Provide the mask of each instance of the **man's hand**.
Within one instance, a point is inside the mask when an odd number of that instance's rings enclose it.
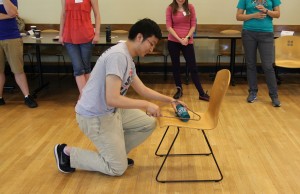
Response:
[[[150,116],[156,117],[160,117],[161,115],[161,114],[159,106],[157,106],[157,105],[150,102],[149,103],[146,109],[146,114]]]

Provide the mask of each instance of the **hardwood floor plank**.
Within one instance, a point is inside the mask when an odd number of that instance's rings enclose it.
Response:
[[[272,107],[267,88],[263,76],[259,76],[259,88],[258,99],[253,103],[246,102],[248,84],[243,80],[237,80],[236,87],[230,86],[221,109],[219,124],[215,130],[206,133],[224,176],[223,181],[216,183],[186,183],[164,184],[154,181],[163,158],[153,155],[166,128],[157,127],[152,135],[141,145],[129,153],[129,157],[135,160],[135,165],[129,168],[122,177],[112,177],[96,172],[88,172],[77,169],[74,174],[62,174],[57,169],[53,153],[54,144],[64,143],[86,149],[95,150],[94,146],[83,134],[77,126],[74,109],[78,94],[73,78],[67,76],[62,82],[50,76],[51,83],[48,88],[40,93],[37,100],[39,104],[38,109],[28,109],[24,104],[20,91],[4,94],[6,105],[0,107],[0,183],[0,193],[10,194],[23,193],[106,193],[112,194],[135,193],[139,194],[174,193],[211,193],[218,194],[247,193],[297,193],[300,189],[298,181],[300,177],[300,132],[299,128],[300,120],[300,98],[299,75],[284,76],[284,82],[279,87],[279,96],[283,106],[279,108]],[[212,160],[208,158],[192,156],[190,157],[171,157],[162,173],[161,177],[174,178],[214,177],[218,175]],[[204,152],[208,150],[203,140],[202,132],[197,130],[182,129],[172,152]],[[170,76],[165,82],[162,75],[141,75],[141,79],[150,87],[158,91],[171,96],[177,91]],[[193,84],[183,85],[183,99],[193,111],[204,111],[209,103],[198,100],[198,95]],[[175,133],[174,129],[170,131],[160,151],[164,154]],[[213,82],[204,74],[201,78],[204,88],[210,91]],[[135,92],[131,90],[127,94],[132,97],[137,97]]]

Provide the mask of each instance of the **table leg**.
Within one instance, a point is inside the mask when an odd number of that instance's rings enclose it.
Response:
[[[235,60],[236,44],[236,40],[235,38],[231,38],[231,47],[230,60],[230,64],[231,80],[231,85],[234,86],[235,86],[235,80],[234,76],[235,68]]]
[[[50,82],[44,83],[43,77],[43,73],[41,61],[40,49],[40,45],[38,44],[36,44],[36,59],[38,64],[39,74],[39,85],[33,92],[32,94],[35,98],[37,94],[37,93],[50,84],[48,83]]]

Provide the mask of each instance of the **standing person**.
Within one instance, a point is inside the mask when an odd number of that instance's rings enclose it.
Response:
[[[78,89],[80,93],[79,97],[81,96],[83,87],[84,87],[90,76],[91,68],[91,56],[94,43],[95,44],[99,41],[100,29],[100,15],[98,3],[98,0],[61,0],[62,6],[61,18],[60,25],[59,41],[65,46],[68,52],[72,62],[75,77]],[[93,10],[95,21],[95,31],[91,19],[91,11]]]
[[[199,99],[202,100],[209,101],[209,94],[205,93],[202,87],[198,77],[194,47],[193,42],[193,34],[195,30],[196,26],[196,17],[195,10],[193,5],[188,3],[188,0],[173,0],[173,2],[167,7],[166,12],[166,26],[169,33],[168,38],[168,48],[170,56],[172,61],[173,69],[173,74],[177,90],[176,94],[174,96],[175,99],[179,99],[183,94],[183,90],[180,75],[180,51],[181,51],[186,61],[186,63],[191,73],[192,80],[197,88],[199,95]]]
[[[136,92],[145,98],[172,104],[174,109],[177,103],[185,104],[183,102],[177,101],[170,97],[161,94],[145,86],[136,74],[136,68],[132,57],[138,56],[142,57],[153,50],[155,46],[162,35],[159,26],[153,21],[149,19],[143,19],[134,24],[129,31],[128,40],[124,43],[120,43],[112,47],[103,53],[98,60],[75,108],[77,121],[81,130],[94,144],[98,152],[68,146],[65,144],[57,144],[54,149],[57,165],[59,170],[64,173],[74,172],[76,168],[91,171],[98,171],[105,174],[113,176],[121,176],[129,166],[135,164],[132,159],[127,158],[127,154],[134,148],[143,142],[152,133],[156,126],[156,121],[154,117],[162,116],[161,115],[159,106],[146,100],[133,99],[126,97],[127,91],[131,85]],[[144,109],[146,113],[140,110],[138,109]]]
[[[257,77],[256,62],[257,56],[256,54],[258,49],[260,56],[264,73],[269,91],[269,95],[272,101],[272,105],[275,107],[280,107],[281,104],[278,98],[277,87],[277,83],[275,73],[273,66],[274,58],[274,44],[273,21],[272,23],[273,18],[280,18],[280,10],[279,6],[282,2],[279,0],[239,0],[237,7],[237,12],[236,17],[238,21],[244,21],[242,34],[243,48],[244,46],[247,68],[247,76],[249,88],[249,94],[246,100],[250,103],[253,103],[257,98],[258,87],[257,86]]]
[[[34,108],[38,106],[38,105],[33,98],[29,93],[29,90],[26,75],[24,72],[23,49],[23,44],[18,27],[17,23],[16,18],[18,14],[18,0],[0,0],[0,105],[4,105],[5,103],[3,96],[3,90],[5,82],[5,64],[7,59],[10,66],[11,70],[14,74],[16,82],[20,88],[24,96],[24,103],[30,108]]]

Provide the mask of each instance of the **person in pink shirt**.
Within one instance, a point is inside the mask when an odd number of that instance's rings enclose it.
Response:
[[[183,90],[180,75],[180,51],[181,51],[186,61],[186,63],[191,73],[192,80],[196,87],[198,91],[200,100],[209,101],[209,94],[205,93],[202,87],[198,77],[198,73],[196,63],[195,53],[193,43],[193,34],[195,30],[196,26],[196,17],[195,10],[193,5],[188,3],[188,0],[173,0],[173,2],[167,7],[166,12],[166,27],[169,33],[168,38],[168,48],[172,62],[173,68],[173,74],[175,82],[177,89],[177,91],[173,98],[178,99],[183,95]]]
[[[60,26],[59,40],[66,48],[71,59],[73,67],[74,74],[79,92],[81,97],[82,90],[88,80],[90,76],[91,68],[91,63],[90,63],[92,52],[93,44],[97,43],[99,39],[100,29],[100,15],[98,3],[98,0],[61,0],[62,6]],[[92,23],[91,18],[91,11],[93,11],[95,20],[95,30]]]

